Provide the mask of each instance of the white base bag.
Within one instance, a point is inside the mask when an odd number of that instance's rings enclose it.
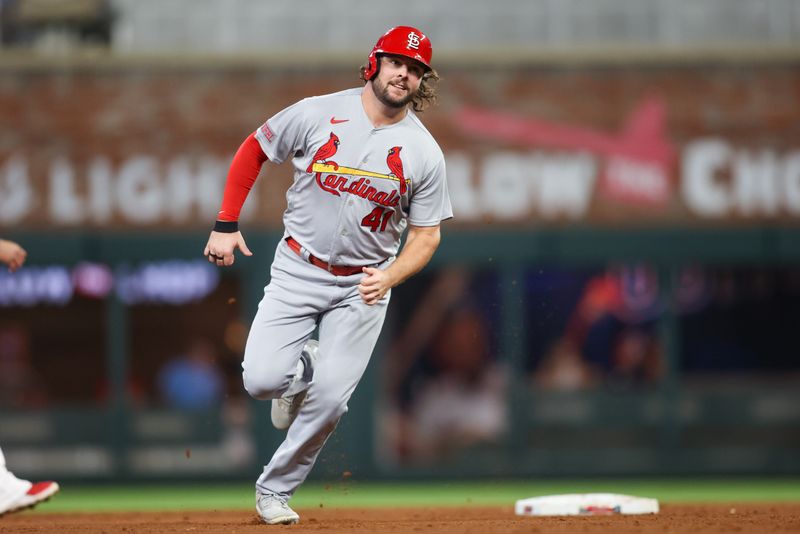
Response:
[[[609,493],[588,493],[584,494],[570,494],[542,496],[519,500],[516,502],[515,511],[517,515],[528,516],[560,516],[593,515],[636,514],[654,514],[659,512],[659,505],[656,499]]]

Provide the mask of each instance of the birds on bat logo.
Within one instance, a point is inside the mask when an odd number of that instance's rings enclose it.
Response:
[[[336,196],[340,196],[342,192],[356,195],[382,205],[395,206],[399,202],[399,198],[407,193],[409,181],[405,176],[403,164],[400,154],[403,147],[397,146],[389,148],[386,160],[389,174],[376,172],[364,169],[344,167],[332,159],[335,155],[340,145],[340,139],[335,133],[331,132],[327,141],[316,150],[307,169],[307,173],[313,173],[318,186],[323,190]],[[371,178],[386,179],[399,182],[399,192],[394,190],[387,193],[372,185]],[[334,173],[325,174],[331,171]]]
[[[338,164],[328,160],[337,152],[340,141],[337,135],[332,132],[330,134],[329,140],[318,149],[314,155],[307,169],[308,174],[312,172],[314,163],[324,163],[333,166],[338,169]]]
[[[403,147],[393,147],[389,149],[387,160],[387,165],[391,171],[391,174],[395,176],[399,181],[400,187],[399,186],[401,196],[406,193],[406,183],[404,175],[402,160],[400,158],[400,152]]]

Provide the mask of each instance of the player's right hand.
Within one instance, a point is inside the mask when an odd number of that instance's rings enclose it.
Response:
[[[234,255],[235,248],[239,248],[244,255],[249,256],[254,255],[247,246],[241,232],[226,233],[212,231],[203,254],[207,257],[209,262],[214,263],[218,266],[229,266],[233,264],[235,260]]]

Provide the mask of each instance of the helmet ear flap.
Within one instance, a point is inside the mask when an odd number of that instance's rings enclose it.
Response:
[[[368,66],[365,72],[365,77],[368,81],[373,79],[377,73],[378,69],[378,60],[377,55],[374,51],[368,55]]]

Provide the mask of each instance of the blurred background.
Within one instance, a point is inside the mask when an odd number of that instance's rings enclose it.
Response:
[[[251,401],[241,387],[240,364],[244,341],[268,275],[291,175],[289,165],[259,180],[247,203],[241,226],[255,256],[218,271],[200,256],[219,206],[229,161],[242,140],[271,115],[303,97],[359,86],[358,71],[379,35],[392,26],[410,23],[430,35],[441,80],[439,105],[421,116],[445,153],[455,218],[443,226],[443,242],[430,266],[397,290],[373,360],[340,426],[324,450],[311,478],[380,479],[621,475],[800,475],[800,243],[800,0],[410,0],[398,2],[247,0],[0,0],[0,236],[17,241],[29,251],[27,266],[15,273],[0,272],[0,441],[11,469],[23,477],[83,481],[254,479],[283,436],[269,424],[269,404]]]

